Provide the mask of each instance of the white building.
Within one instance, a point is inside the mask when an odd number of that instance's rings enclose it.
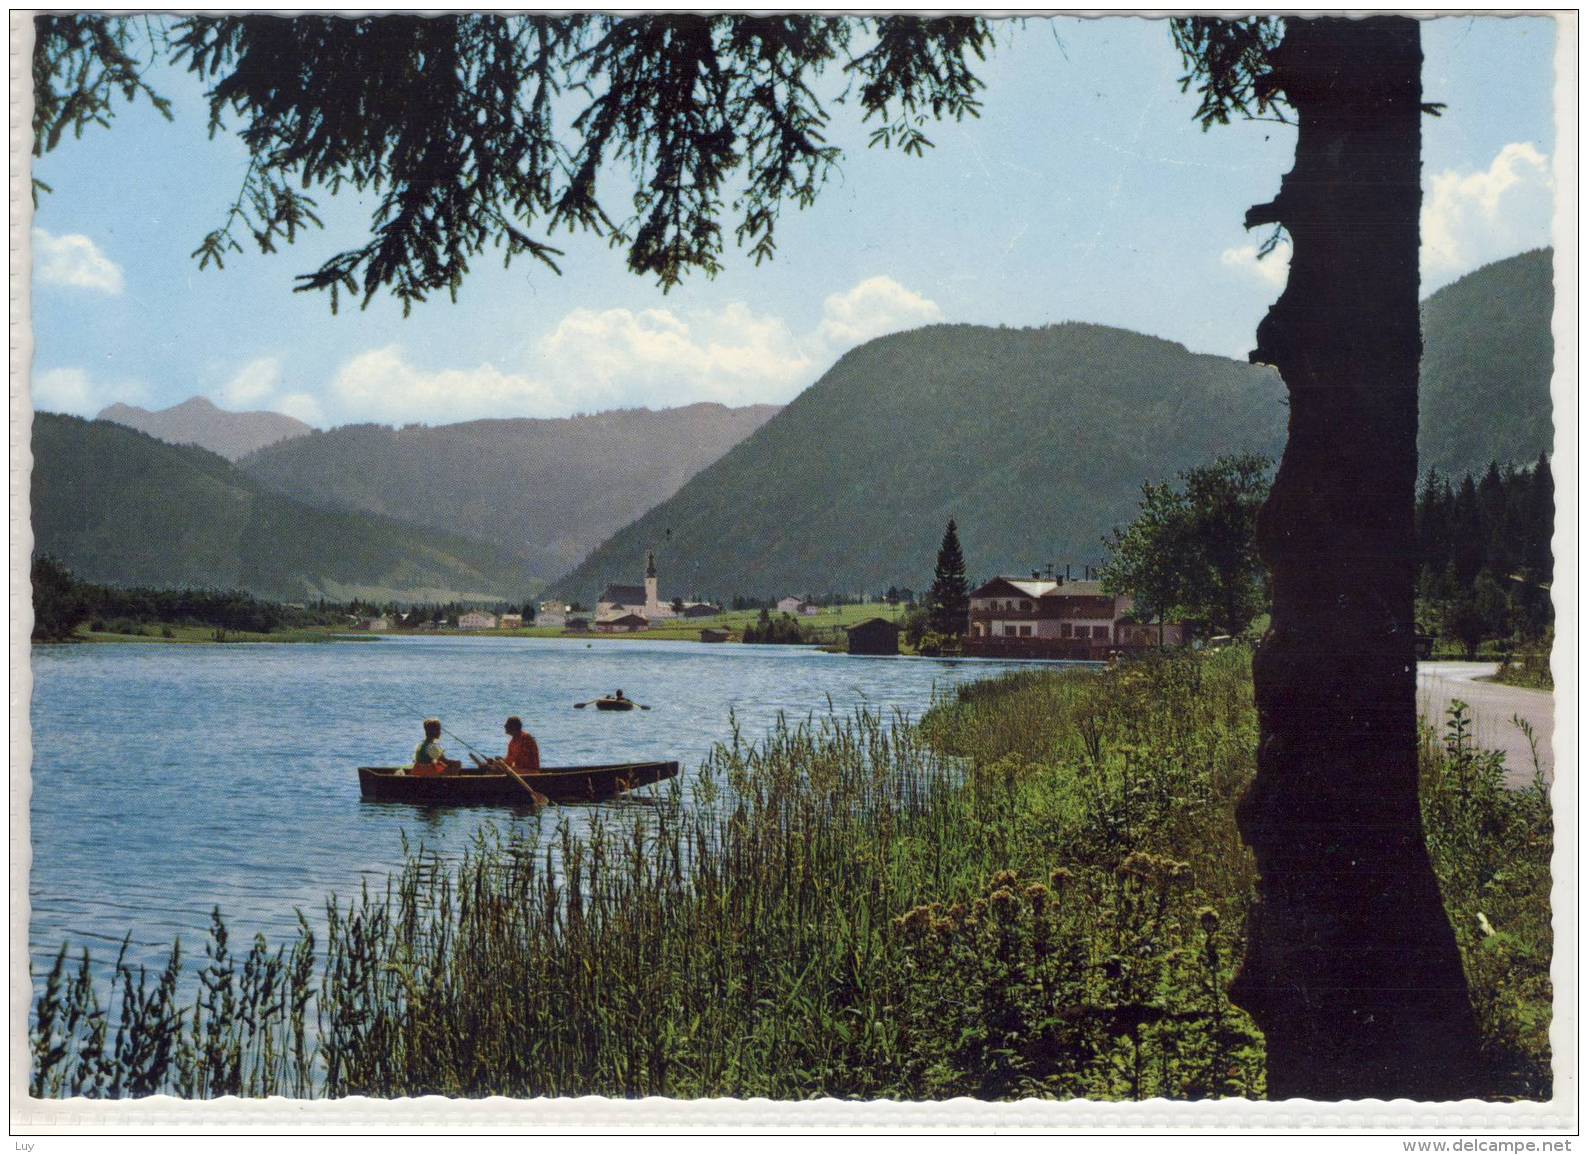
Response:
[[[779,600],[776,607],[779,612],[795,615],[812,616],[821,612],[819,607],[800,597],[788,596]]]
[[[493,614],[477,611],[461,614],[457,623],[459,629],[495,629],[498,621]]]
[[[603,591],[597,604],[595,620],[597,624],[631,615],[640,616],[651,622],[676,616],[671,606],[661,601],[654,552],[648,552],[643,586],[609,584]]]

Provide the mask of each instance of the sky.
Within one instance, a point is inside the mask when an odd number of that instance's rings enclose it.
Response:
[[[201,272],[191,254],[236,197],[247,163],[234,136],[208,137],[202,87],[182,72],[150,73],[176,110],[170,124],[142,104],[35,161],[34,175],[48,184],[33,221],[34,407],[90,415],[116,400],[161,409],[199,393],[228,409],[276,409],[322,427],[351,422],[438,424],[481,417],[557,417],[618,407],[789,401],[851,347],[885,333],[941,321],[1030,327],[1074,320],[1116,325],[1179,341],[1194,351],[1245,357],[1256,325],[1285,282],[1284,247],[1259,262],[1260,234],[1242,230],[1245,208],[1271,199],[1293,159],[1293,128],[1253,121],[1201,131],[1165,21],[1115,16],[998,22],[997,46],[977,72],[986,83],[981,117],[928,129],[935,146],[921,159],[867,147],[868,130],[850,106],[836,106],[829,136],[846,158],[813,207],[784,213],[776,260],[760,266],[731,248],[716,279],[694,274],[669,294],[625,269],[623,254],[596,237],[557,237],[563,276],[525,259],[507,270],[485,253],[453,302],[440,294],[403,317],[399,303],[385,298],[332,315],[324,295],[292,292],[294,278],[366,236],[369,202],[317,193],[326,227],[269,256],[251,250]],[[1446,17],[1424,22],[1424,99],[1446,104],[1443,116],[1424,119],[1423,287],[1427,293],[1488,262],[1551,242],[1554,24],[1544,17]]]

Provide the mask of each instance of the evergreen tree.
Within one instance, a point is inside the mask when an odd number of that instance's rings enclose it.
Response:
[[[960,636],[968,631],[969,590],[963,554],[959,540],[955,520],[951,517],[948,522],[938,554],[933,583],[928,596],[929,622],[932,631],[945,636]]]
[[[67,568],[48,555],[40,555],[33,559],[31,570],[32,597],[34,610],[33,640],[60,641],[71,637],[77,626],[89,616],[90,608],[82,590],[73,579]]]

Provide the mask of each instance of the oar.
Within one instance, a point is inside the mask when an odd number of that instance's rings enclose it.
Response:
[[[503,770],[530,795],[537,807],[542,807],[550,804],[549,798],[532,788],[505,759],[497,758],[488,758],[483,761],[475,754],[475,763],[483,768],[493,768]]]

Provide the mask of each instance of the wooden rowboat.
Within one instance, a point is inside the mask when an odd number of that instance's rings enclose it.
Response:
[[[361,798],[371,801],[416,803],[426,805],[525,805],[529,800],[522,787],[504,772],[474,772],[418,777],[397,773],[398,767],[359,767]],[[524,781],[553,802],[565,803],[606,801],[633,789],[677,776],[680,767],[676,761],[615,764],[576,768],[554,768],[522,775]]]
[[[607,711],[625,711],[635,709],[635,704],[632,700],[625,698],[613,698],[607,697],[596,700],[596,709]]]

